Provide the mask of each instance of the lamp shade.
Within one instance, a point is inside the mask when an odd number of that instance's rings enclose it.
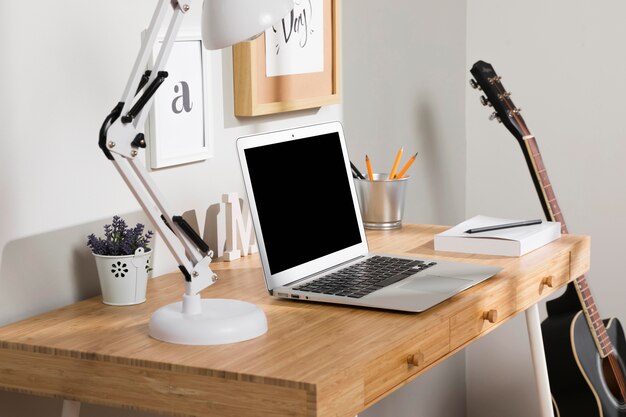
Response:
[[[251,38],[263,32],[288,14],[294,7],[293,0],[204,0],[202,14],[202,37],[205,48],[212,50],[221,49]]]

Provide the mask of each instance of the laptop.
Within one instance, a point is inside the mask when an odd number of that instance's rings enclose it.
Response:
[[[281,298],[368,307],[410,312],[421,312],[498,273],[502,269],[497,267],[374,253],[369,251],[354,185],[342,127],[339,121],[243,137],[237,139],[237,147],[267,288],[271,295]]]

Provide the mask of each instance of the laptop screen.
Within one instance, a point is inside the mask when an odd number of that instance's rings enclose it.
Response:
[[[347,174],[339,134],[334,132],[326,134],[245,149],[245,153],[251,186],[255,197],[260,229],[263,235],[270,272],[275,274],[362,242],[349,182],[351,177]]]

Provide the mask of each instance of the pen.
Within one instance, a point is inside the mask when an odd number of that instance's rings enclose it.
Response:
[[[368,175],[370,181],[373,181],[373,172],[370,160],[368,156],[367,154],[365,159]]]
[[[350,161],[350,163],[353,173],[357,175],[355,176],[360,179],[365,179],[365,178],[355,165]]]
[[[541,224],[543,220],[539,219],[531,220],[524,221],[505,224],[490,226],[469,229],[464,232],[470,234],[483,232],[504,229]]]
[[[397,154],[394,164],[388,178],[389,180],[393,179],[396,173],[397,168],[401,159],[403,152],[403,147],[401,147]]]
[[[400,171],[396,176],[397,179],[402,178],[412,164],[415,160],[418,153],[416,153],[411,157]]]

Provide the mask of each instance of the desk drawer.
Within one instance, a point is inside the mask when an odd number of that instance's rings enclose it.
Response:
[[[450,349],[454,350],[492,327],[516,311],[516,295],[515,282],[505,283],[498,286],[490,288],[488,294],[484,291],[478,292],[465,308],[452,316],[450,320]]]
[[[371,402],[408,379],[449,352],[449,326],[447,320],[440,320],[432,326],[421,332],[414,337],[376,359],[371,362],[366,372],[365,379],[365,406]]]
[[[526,277],[520,278],[517,289],[517,306],[518,310],[524,310],[535,303],[542,298],[558,289],[570,280],[570,253],[564,253],[549,261],[547,265],[538,272]]]

